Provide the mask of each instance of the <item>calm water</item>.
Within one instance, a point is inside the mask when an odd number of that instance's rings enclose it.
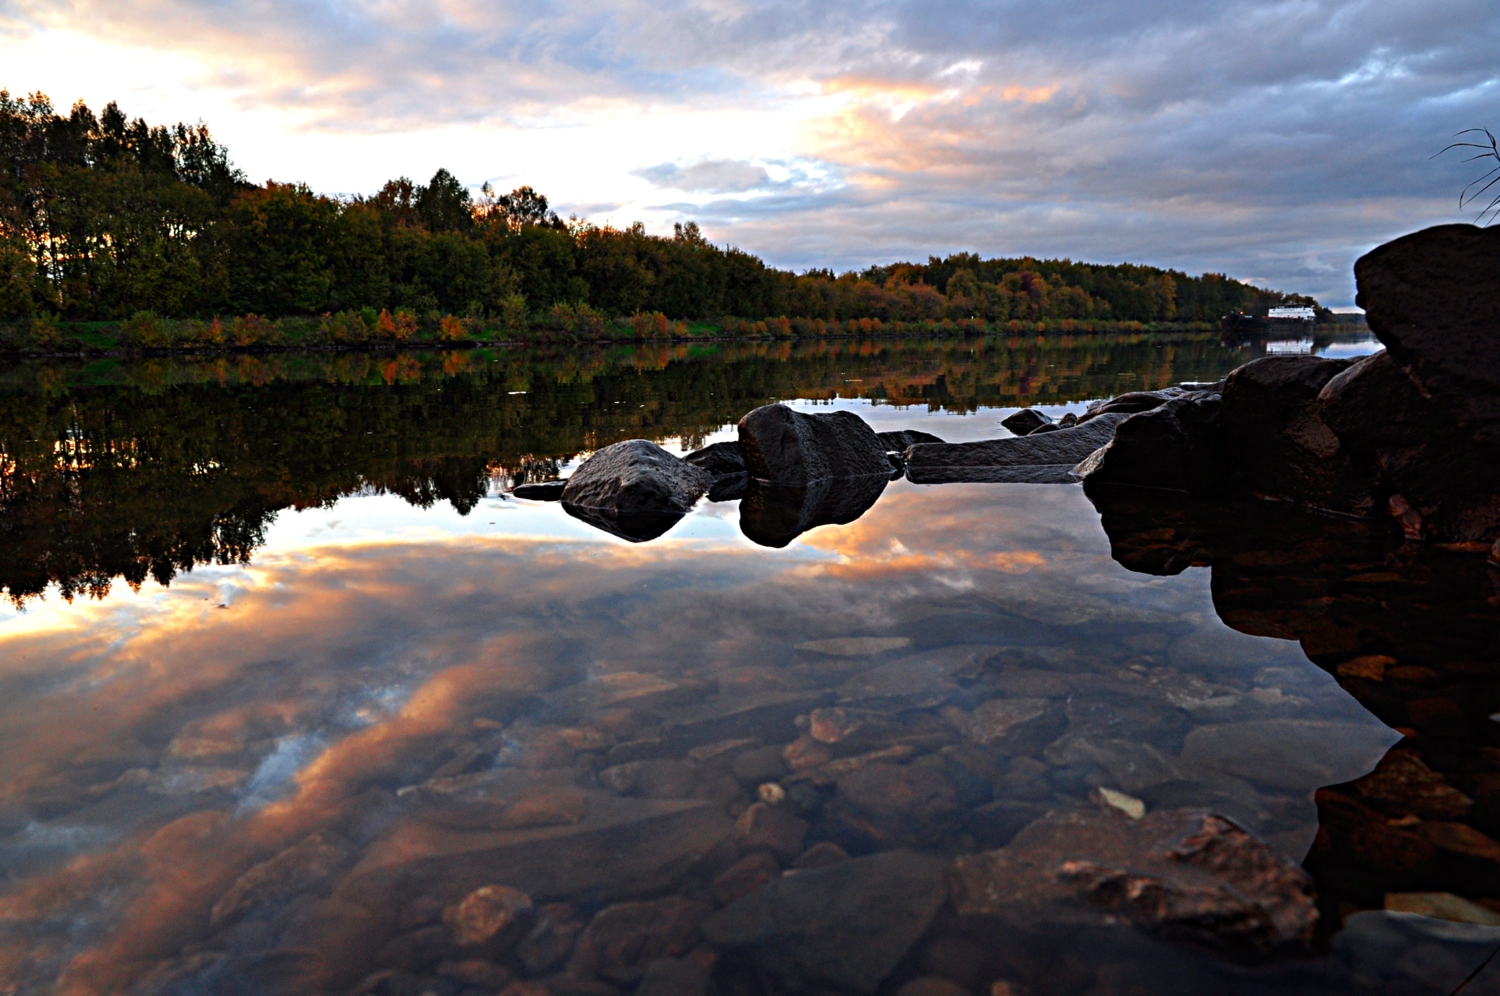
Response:
[[[764,402],[854,409],[878,429],[919,428],[953,441],[1001,436],[998,419],[1027,404],[1058,414],[1124,391],[1217,379],[1267,347],[1225,348],[1214,338],[835,342],[804,346],[734,344],[600,352],[256,357],[196,362],[21,366],[0,381],[0,798],[0,993],[522,993],[881,991],[940,975],[976,994],[1279,992],[1449,993],[1500,941],[1500,738],[1494,737],[1496,577],[1471,554],[1405,548],[1381,531],[1268,506],[1219,508],[1055,485],[885,485],[858,518],[758,545],[737,501],[703,503],[658,540],[631,544],[508,489],[565,473],[591,450],[622,438],[649,437],[678,452],[732,436],[735,419]],[[1254,960],[1108,917],[1031,909],[978,918],[956,911],[939,874],[894,895],[882,853],[931,868],[999,847],[1045,813],[1123,811],[1205,808],[1228,816],[1314,875],[1323,920],[1310,949]],[[707,916],[788,871],[813,904],[731,944]],[[534,907],[480,940],[457,902],[486,884],[524,890]],[[990,737],[985,724],[1004,708],[1030,708],[1023,735]],[[838,903],[877,910],[852,938],[838,935]],[[1354,340],[1310,347],[1349,356],[1375,347]],[[1464,991],[1500,992],[1500,967]]]

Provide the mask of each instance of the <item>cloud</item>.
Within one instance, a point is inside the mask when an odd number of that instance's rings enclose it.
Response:
[[[709,159],[683,167],[670,162],[631,171],[635,174],[658,186],[689,192],[724,193],[742,193],[770,186],[772,181],[764,167],[745,161]]]
[[[79,37],[173,59],[174,82],[192,60],[191,90],[228,95],[228,115],[273,115],[285,134],[254,154],[277,157],[276,176],[308,168],[309,141],[324,142],[326,168],[353,168],[336,146],[388,134],[383,156],[454,155],[478,146],[561,203],[608,205],[611,220],[662,225],[695,215],[709,232],[784,265],[849,267],[958,249],[1162,263],[1195,272],[1220,270],[1348,304],[1353,258],[1375,243],[1425,223],[1460,220],[1455,195],[1472,174],[1455,159],[1429,160],[1459,128],[1494,123],[1500,10],[1482,0],[1128,0],[1046,5],[1005,0],[873,0],[813,5],[787,0],[556,0],[546,5],[471,5],[445,0],[396,5],[344,0],[312,5],[276,0],[8,0],[0,60],[52,44],[65,62]],[[685,194],[682,204],[654,203],[661,188]],[[445,142],[398,140],[447,128]],[[807,178],[778,173],[775,162],[801,164]]]

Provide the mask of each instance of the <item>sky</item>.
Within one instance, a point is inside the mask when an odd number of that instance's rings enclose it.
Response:
[[[490,3],[454,0],[0,0],[0,85],[15,94],[41,89],[62,109],[81,98],[96,110],[110,100],[154,123],[205,120],[252,180],[303,181],[322,193],[368,193],[398,174],[423,180],[443,166],[469,185],[536,186],[566,215],[666,232],[675,221],[696,220],[714,241],[735,244],[781,267],[846,269],[953,252],[1139,262],[1231,276],[1316,297],[1328,307],[1353,304],[1352,261],[1379,242],[1426,225],[1474,220],[1457,195],[1484,168],[1453,153],[1433,158],[1462,128],[1500,126],[1500,7],[1491,0],[1103,0],[1069,3],[877,0],[540,0]]]

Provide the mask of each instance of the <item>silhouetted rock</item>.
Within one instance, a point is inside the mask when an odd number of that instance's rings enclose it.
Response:
[[[944,901],[943,861],[910,851],[890,851],[787,875],[751,893],[715,914],[702,925],[705,938],[719,946],[746,949],[759,967],[791,992],[815,991],[831,986],[863,993],[874,992],[927,929]]]
[[[918,430],[907,429],[907,430],[890,431],[877,433],[877,437],[882,441],[888,452],[902,453],[910,446],[920,443],[940,443],[945,441],[933,434]]]
[[[1342,513],[1368,517],[1375,506],[1370,487],[1331,428],[1320,417],[1318,396],[1328,382],[1353,364],[1352,360],[1299,356],[1275,356],[1259,359],[1234,370],[1227,379],[1222,398],[1221,425],[1230,454],[1251,487],[1266,496]]]
[[[763,546],[784,547],[802,533],[817,526],[852,522],[875,504],[889,481],[886,476],[865,475],[857,477],[820,479],[803,486],[772,484],[751,478],[741,500],[740,527],[745,536]]]
[[[812,415],[798,412],[784,405],[776,404],[757,408],[740,419],[739,426],[739,444],[747,470],[752,477],[762,481],[800,486],[831,478],[846,478],[873,475],[888,476],[891,468],[886,456],[886,446],[869,426],[853,412],[841,411]]]
[[[561,500],[568,482],[564,480],[530,483],[518,486],[510,492],[513,496],[530,500],[543,501],[556,501]]]
[[[1233,488],[1238,474],[1226,450],[1220,426],[1220,396],[1205,392],[1183,393],[1153,409],[1131,416],[1116,416],[1123,419],[1111,440],[1079,463],[1072,473],[1084,480],[1085,486],[1118,485],[1205,494],[1222,493]]]
[[[1045,425],[1052,424],[1053,420],[1048,415],[1031,408],[1026,408],[1014,413],[999,423],[1018,437],[1028,435]]]
[[[916,444],[906,451],[907,477],[915,483],[946,483],[964,481],[1066,482],[1074,479],[1068,475],[1074,466],[1111,440],[1116,430],[1130,415],[1117,413],[1102,416],[1073,428],[1037,435],[953,444]]]
[[[707,471],[717,478],[746,472],[745,463],[738,441],[725,441],[713,444],[685,455],[683,460]]]
[[[1085,423],[1105,414],[1116,413],[1133,414],[1158,408],[1170,401],[1189,392],[1179,386],[1155,391],[1129,392],[1089,405],[1084,415],[1079,418],[1079,423]]]

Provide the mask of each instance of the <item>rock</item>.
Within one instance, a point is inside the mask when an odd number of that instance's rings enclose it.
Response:
[[[479,959],[440,962],[435,968],[435,972],[438,976],[455,980],[466,988],[481,989],[496,993],[505,988],[513,978],[512,973],[505,968],[492,962]]]
[[[947,979],[935,976],[927,976],[909,980],[896,990],[895,996],[973,996],[967,989]]]
[[[1408,368],[1425,395],[1439,399],[1459,424],[1472,427],[1477,442],[1500,442],[1500,337],[1494,333],[1500,325],[1500,303],[1493,290],[1500,282],[1500,230],[1469,225],[1443,225],[1413,233],[1380,246],[1356,261],[1357,301],[1366,311],[1368,325],[1401,367]]]
[[[536,976],[555,968],[563,963],[573,951],[577,937],[584,926],[573,907],[560,903],[543,905],[537,911],[531,931],[517,944],[515,952],[528,974]]]
[[[507,947],[506,941],[514,941],[529,922],[532,906],[531,898],[519,890],[502,885],[488,885],[473,891],[460,902],[444,911],[443,920],[452,930],[457,944],[470,947],[484,947],[502,951]]]
[[[966,741],[1000,748],[1010,754],[1029,754],[1037,751],[1061,734],[1066,722],[1062,712],[1046,698],[995,698],[984,702],[969,714],[956,713],[955,722]]]
[[[240,916],[257,906],[283,901],[326,880],[351,852],[350,844],[339,835],[323,830],[246,871],[214,905],[210,914],[210,924],[217,926]]]
[[[1349,987],[1353,991],[1432,994],[1438,996],[1459,991],[1455,988],[1491,955],[1500,941],[1500,928],[1448,921],[1412,913],[1370,910],[1345,916],[1343,929],[1331,939],[1332,955],[1349,966],[1357,988]],[[1495,993],[1493,965],[1461,991],[1467,996]]]
[[[1105,415],[1071,428],[1041,435],[951,444],[926,443],[912,446],[906,453],[906,475],[915,483],[939,483],[983,478],[971,474],[999,468],[1051,468],[1038,473],[1066,472],[1112,439],[1116,430],[1130,415],[1120,413]]]
[[[1189,392],[1179,386],[1156,391],[1129,392],[1089,405],[1078,421],[1084,423],[1106,414],[1133,414],[1153,410]]]
[[[788,768],[782,756],[782,746],[771,745],[741,753],[735,757],[732,766],[732,772],[735,778],[747,786],[773,782],[787,774]]]
[[[512,496],[525,499],[539,501],[557,501],[562,500],[568,481],[548,481],[523,484],[514,488],[511,492]]]
[[[1039,426],[1027,435],[1037,435],[1049,432],[1058,431],[1063,427],[1055,423],[1050,422]]]
[[[1118,810],[1133,819],[1142,819],[1146,812],[1146,807],[1143,801],[1127,794],[1107,787],[1100,787],[1097,791],[1101,802],[1106,805]]]
[[[505,882],[544,903],[568,898],[582,902],[605,902],[624,895],[640,895],[670,887],[733,837],[734,827],[719,806],[700,800],[650,800],[620,796],[598,789],[588,794],[588,817],[573,825],[507,830],[458,830],[416,822],[399,824],[388,837],[372,845],[338,892],[377,907],[391,902],[391,897],[425,892],[454,903],[472,890],[474,881]]]
[[[1184,393],[1151,410],[1125,418],[1106,445],[1084,458],[1072,471],[1091,490],[1108,484],[1205,494],[1228,492],[1238,485],[1238,473],[1226,449],[1220,426],[1220,395],[1203,392]]]
[[[1054,423],[1060,428],[1071,428],[1079,423],[1080,418],[1076,413],[1070,412],[1066,412]]]
[[[606,768],[599,772],[600,783],[616,792],[654,799],[682,799],[692,795],[698,783],[696,766],[689,761],[667,758],[632,761]]]
[[[1489,909],[1450,893],[1393,893],[1386,893],[1384,907],[1387,911],[1415,914],[1451,922],[1475,924],[1492,927],[1500,927],[1500,915]]]
[[[1049,909],[1097,910],[1107,915],[1123,915],[1146,928],[1251,953],[1265,954],[1287,946],[1306,946],[1319,919],[1310,877],[1228,820],[1199,811],[1162,810],[1136,820],[1110,809],[1049,814],[1021,831],[1006,848],[958,858],[952,874],[953,902],[960,915],[994,915],[1031,921]]]
[[[888,475],[864,475],[855,477],[824,478],[802,485],[767,483],[755,478],[750,479],[741,498],[740,527],[743,534],[757,544],[775,548],[784,547],[802,533],[819,526],[853,522],[876,503],[888,483]]]
[[[887,452],[903,453],[908,447],[921,443],[941,443],[945,441],[933,434],[918,430],[907,429],[898,431],[878,432],[877,436],[885,447]]]
[[[648,440],[627,440],[600,449],[583,462],[568,480],[562,499],[570,514],[621,537],[635,541],[651,539],[666,531],[706,492],[714,480],[707,471],[683,461]]]
[[[743,416],[738,425],[740,447],[748,474],[759,481],[802,487],[828,478],[848,478],[875,475],[889,477],[890,464],[886,457],[886,446],[865,422],[852,412],[839,411],[809,416],[779,403],[758,408]]]
[[[783,861],[791,861],[802,851],[804,839],[809,827],[808,823],[785,809],[758,802],[749,806],[736,822],[737,838],[741,850],[767,849]]]
[[[778,863],[771,855],[764,851],[757,850],[747,855],[732,865],[710,883],[710,893],[719,905],[727,905],[778,877],[781,871]]]
[[[837,688],[836,693],[840,702],[866,702],[879,699],[898,700],[914,708],[925,708],[941,704],[958,690],[953,676],[971,671],[977,672],[1000,647],[980,644],[957,644],[931,650],[890,661],[851,677]]]
[[[1001,420],[1000,424],[1018,437],[1029,435],[1045,425],[1052,424],[1053,420],[1044,413],[1032,408],[1025,408]]]
[[[700,926],[712,911],[707,904],[679,896],[671,896],[659,900],[620,903],[606,908],[594,917],[579,939],[572,965],[573,974],[594,975],[618,984],[632,984],[642,979],[649,965],[660,958],[682,954],[694,946],[700,937]]]
[[[810,641],[796,645],[796,650],[840,657],[875,656],[893,650],[904,648],[911,644],[911,639],[906,637],[866,637],[847,637]]]
[[[1428,819],[1449,820],[1464,816],[1474,806],[1471,798],[1449,784],[1439,773],[1435,772],[1410,750],[1398,748],[1389,751],[1369,774],[1355,782],[1354,786],[1360,796],[1378,805],[1404,815],[1409,814]]]
[[[738,441],[727,441],[713,444],[685,455],[682,459],[686,462],[709,472],[715,479],[727,476],[747,473],[745,463]]]
[[[1220,411],[1220,427],[1233,458],[1249,489],[1264,496],[1292,501],[1318,509],[1365,517],[1371,516],[1375,506],[1367,476],[1358,470],[1337,436],[1319,415],[1319,394],[1330,380],[1353,364],[1353,360],[1300,356],[1274,356],[1258,359],[1233,371],[1227,378]]]
[[[956,795],[953,787],[938,767],[929,765],[901,765],[875,762],[839,778],[837,784],[840,801],[871,814],[894,813],[923,816],[945,815],[957,809]]]
[[[1312,720],[1266,720],[1237,723],[1204,725],[1191,730],[1184,739],[1180,762],[1184,767],[1220,771],[1276,787],[1309,792],[1321,786],[1348,781],[1372,770],[1398,736],[1388,729],[1370,724]]]
[[[746,949],[757,965],[791,991],[805,991],[830,986],[867,993],[875,991],[927,929],[944,901],[943,861],[910,851],[890,851],[784,876],[716,913],[703,926],[704,936],[715,945]]]
[[[819,868],[849,860],[849,855],[835,843],[828,841],[823,841],[809,848],[793,862],[792,867],[799,870]]]
[[[1000,799],[993,802],[980,806],[964,814],[963,823],[965,830],[970,833],[980,848],[998,848],[1009,844],[1016,834],[1045,815],[1051,807],[1036,801],[1009,799]]]
[[[634,996],[706,996],[711,990],[711,978],[703,968],[687,959],[668,958],[655,960],[648,967]]]

